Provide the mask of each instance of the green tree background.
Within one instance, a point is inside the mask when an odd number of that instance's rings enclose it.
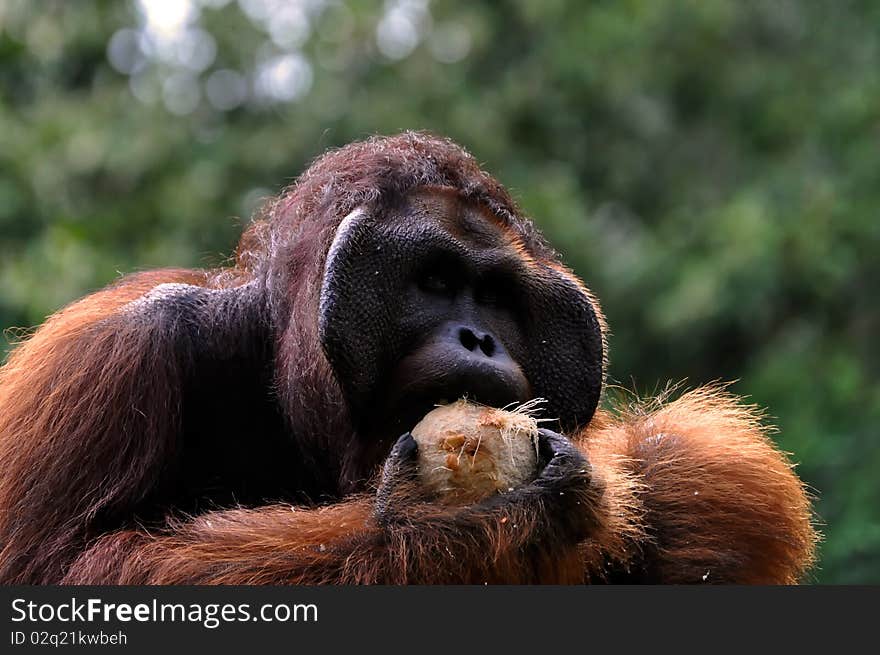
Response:
[[[880,4],[875,2],[679,1],[565,2],[561,0],[343,2],[339,0],[201,0],[119,2],[0,0],[0,328],[32,327],[64,304],[129,272],[163,266],[211,266],[223,263],[256,205],[288,184],[320,151],[372,134],[426,128],[461,141],[505,184],[602,300],[612,328],[610,381],[648,394],[673,381],[735,380],[733,390],[770,409],[782,448],[793,453],[802,477],[816,490],[825,539],[814,581],[829,583],[880,583],[880,363],[876,341],[880,326]],[[7,328],[0,352],[10,350],[18,332]]]

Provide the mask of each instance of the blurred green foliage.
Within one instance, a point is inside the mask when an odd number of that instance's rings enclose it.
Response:
[[[880,4],[873,2],[710,2],[517,0],[494,3],[412,0],[377,2],[242,0],[128,2],[6,0],[0,4],[0,328],[38,325],[49,312],[127,272],[163,266],[213,266],[223,262],[259,200],[278,191],[324,149],[375,133],[426,128],[459,140],[505,183],[601,299],[612,328],[610,381],[644,392],[655,392],[671,379],[693,385],[718,379],[736,380],[733,390],[770,409],[782,448],[793,453],[802,476],[816,491],[825,537],[816,582],[880,583],[880,363],[876,341],[880,326]]]

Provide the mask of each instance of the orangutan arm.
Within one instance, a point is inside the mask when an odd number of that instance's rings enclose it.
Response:
[[[809,495],[785,455],[772,444],[755,408],[739,404],[734,397],[715,388],[702,388],[648,410],[636,410],[617,418],[598,416],[594,426],[578,440],[597,472],[602,471],[608,479],[608,523],[616,525],[613,531],[582,544],[588,579],[618,582],[675,583],[793,584],[801,580],[813,562],[817,537],[813,528]]]
[[[103,536],[74,562],[64,582],[76,584],[397,584],[574,583],[584,579],[577,549],[578,541],[594,530],[592,508],[600,494],[590,482],[589,466],[566,438],[545,431],[540,444],[546,463],[533,483],[507,494],[494,496],[468,507],[452,507],[427,500],[412,474],[417,461],[415,441],[407,434],[392,449],[376,497],[360,496],[320,508],[307,509],[282,506],[217,511],[171,525],[158,535],[132,529]]]

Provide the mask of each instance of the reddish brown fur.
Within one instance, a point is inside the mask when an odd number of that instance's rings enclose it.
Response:
[[[153,395],[175,384],[163,362],[171,353],[157,352],[137,329],[121,333],[102,328],[102,320],[117,315],[122,306],[165,281],[188,282],[204,280],[203,273],[169,270],[140,274],[78,302],[52,317],[22,346],[14,352],[0,371],[0,536],[0,569],[3,581],[56,580],[62,571],[51,570],[52,562],[82,547],[85,518],[141,494],[152,481],[148,464],[163,457],[170,444],[154,436],[162,430],[155,420],[125,400],[137,382],[130,373],[141,372],[148,378],[135,395],[148,411]],[[141,435],[122,450],[101,425],[114,425]],[[176,419],[173,407],[160,418],[170,423]],[[55,524],[64,528],[49,532],[46,527]],[[103,466],[115,461],[118,471]],[[87,488],[94,497],[82,497]]]
[[[704,387],[685,394],[673,402],[657,399],[624,409],[615,416],[599,414],[579,440],[592,463],[631,484],[623,514],[631,516],[623,555],[611,551],[611,572],[644,582],[689,583],[794,584],[802,579],[814,561],[817,535],[813,528],[810,497],[786,456],[771,443],[769,429],[754,406],[743,405],[719,387]]]
[[[644,582],[697,583],[792,584],[800,581],[813,562],[816,534],[812,528],[809,498],[785,457],[770,443],[755,411],[715,388],[702,388],[664,405],[653,401],[628,409],[620,416],[603,415],[577,439],[593,466],[601,492],[588,499],[584,511],[594,514],[593,536],[581,544],[579,554],[572,550],[541,555],[534,561],[515,556],[535,516],[511,515],[485,525],[472,542],[444,530],[445,509],[429,504],[414,505],[408,525],[387,531],[373,522],[371,496],[360,496],[341,504],[310,510],[282,506],[212,513],[178,526],[174,534],[157,538],[130,531],[101,538],[72,568],[66,583],[107,582],[129,584],[240,584],[567,583],[600,582],[621,579]]]
[[[1,582],[136,583],[571,583],[623,579],[656,582],[796,582],[812,563],[815,540],[808,497],[784,456],[772,446],[754,412],[716,390],[700,390],[667,405],[617,415],[599,414],[577,439],[593,465],[594,485],[578,499],[592,536],[578,547],[554,547],[553,526],[540,524],[540,517],[511,511],[484,515],[474,513],[453,526],[449,509],[419,501],[417,490],[399,490],[410,501],[407,520],[392,527],[376,525],[364,479],[375,472],[354,438],[336,380],[318,344],[315,318],[323,259],[340,219],[353,209],[423,186],[450,187],[491,210],[526,259],[563,271],[558,259],[501,188],[467,153],[446,140],[412,133],[353,145],[320,158],[243,236],[234,268],[211,272],[170,270],[132,276],[59,312],[14,352],[0,372],[0,578]],[[229,288],[264,279],[278,333],[277,380],[279,389],[297,391],[282,398],[292,432],[310,440],[308,452],[347,454],[313,461],[314,473],[343,500],[323,507],[279,505],[208,512],[190,520],[176,519],[157,534],[131,527],[110,529],[166,475],[165,463],[177,448],[179,370],[170,364],[175,358],[136,321],[123,320],[123,307],[163,282],[180,282],[212,288]]]
[[[576,551],[523,559],[517,550],[528,546],[520,537],[527,534],[532,517],[511,515],[501,523],[475,517],[482,527],[470,540],[464,540],[447,525],[447,509],[427,504],[411,508],[411,522],[395,529],[380,528],[372,521],[373,501],[371,497],[357,497],[344,503],[308,510],[285,506],[266,507],[259,510],[231,510],[209,514],[182,525],[171,535],[153,539],[132,530],[102,538],[74,564],[64,583],[163,584],[392,584],[572,583],[583,578]]]

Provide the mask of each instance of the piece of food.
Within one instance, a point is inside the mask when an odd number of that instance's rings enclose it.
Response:
[[[448,502],[457,503],[473,502],[493,494],[508,492],[532,480],[536,476],[538,427],[536,420],[528,414],[528,405],[512,412],[469,403],[464,399],[431,411],[411,432],[419,447],[420,475],[422,484]]]

